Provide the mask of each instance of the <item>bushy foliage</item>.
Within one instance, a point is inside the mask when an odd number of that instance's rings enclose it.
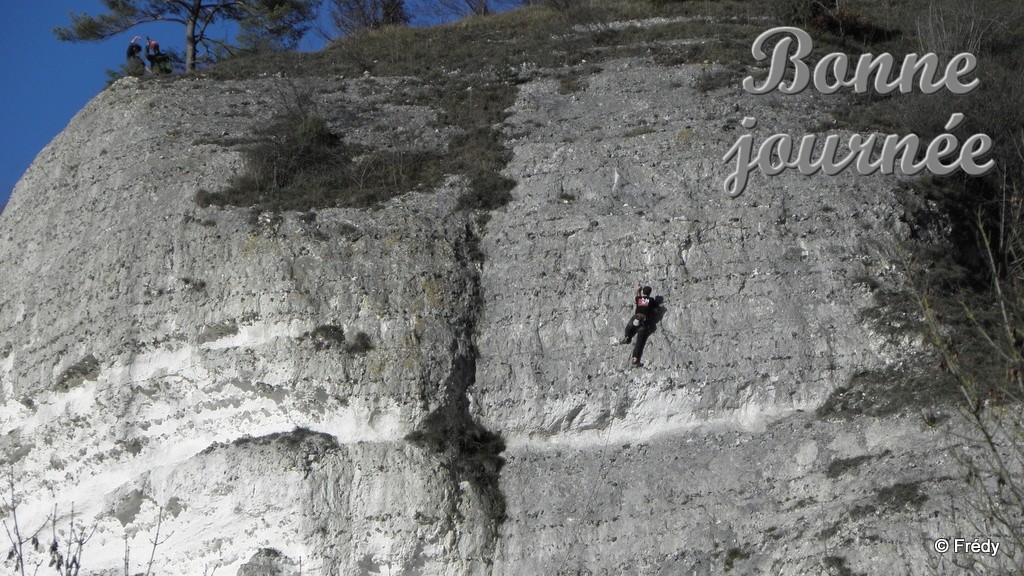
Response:
[[[328,0],[328,7],[331,24],[343,35],[349,35],[362,30],[377,29],[387,26],[396,26],[409,24],[410,16],[406,9],[404,0]]]
[[[439,155],[420,152],[375,149],[346,143],[329,129],[324,119],[317,115],[296,115],[286,114],[277,118],[259,133],[260,142],[246,150],[246,171],[231,179],[227,188],[219,193],[200,191],[196,199],[201,206],[214,205],[242,206],[271,211],[296,210],[302,211],[333,206],[368,207],[422,186],[433,186],[440,180],[442,160]]]
[[[914,93],[885,98],[870,95],[857,98],[839,114],[840,123],[854,130],[917,134],[926,141],[945,131],[944,124],[953,112],[965,113],[967,120],[955,133],[962,138],[978,132],[990,135],[994,143],[990,155],[998,168],[987,176],[918,177],[908,183],[905,220],[912,226],[912,238],[892,250],[902,255],[903,271],[911,284],[921,331],[938,355],[934,368],[941,373],[918,383],[924,389],[949,381],[931,394],[958,407],[961,418],[950,421],[955,431],[953,454],[960,464],[967,488],[952,511],[962,532],[978,531],[998,541],[1024,545],[1024,420],[1020,408],[1024,402],[1024,152],[1019,135],[1024,132],[1024,114],[1019,103],[1024,98],[1023,63],[1018,56],[1023,33],[1015,24],[1023,13],[1020,4],[1003,0],[984,0],[968,4],[943,0],[898,6],[885,13],[862,2],[857,21],[883,21],[901,32],[872,49],[897,54],[934,52],[945,58],[964,50],[978,56],[980,87],[968,95]],[[1018,573],[1012,554],[993,557],[953,558],[959,573]],[[889,394],[887,387],[871,394]],[[833,405],[847,401],[837,396]]]
[[[105,71],[106,77],[106,85],[108,86],[120,79],[126,77],[143,77],[146,73],[145,65],[141,61],[135,60],[131,60],[122,65],[117,69],[108,69]]]
[[[239,25],[240,31],[237,37],[237,45],[244,50],[260,52],[289,50],[294,49],[308,30],[316,14],[317,3],[306,0],[257,0],[250,9],[240,13]]]

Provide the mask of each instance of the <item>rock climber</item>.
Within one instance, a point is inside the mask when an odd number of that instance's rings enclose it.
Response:
[[[660,297],[653,297],[651,286],[643,286],[638,282],[635,288],[635,310],[625,329],[625,336],[619,344],[630,344],[636,338],[631,357],[631,364],[635,367],[641,365],[642,354],[648,337],[653,330],[655,322],[654,315],[661,302]]]

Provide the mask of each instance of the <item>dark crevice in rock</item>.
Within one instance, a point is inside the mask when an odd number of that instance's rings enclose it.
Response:
[[[58,380],[57,385],[57,391],[66,392],[75,387],[80,385],[86,381],[94,380],[99,376],[100,370],[99,362],[94,355],[89,354],[64,371]]]
[[[488,430],[472,419],[464,389],[454,403],[444,405],[430,413],[423,421],[418,429],[407,436],[408,441],[437,455],[450,477],[456,492],[464,481],[468,483],[487,520],[484,549],[479,551],[488,564],[494,551],[500,525],[505,519],[506,501],[499,485],[499,476],[505,460],[501,455],[506,446],[500,435]],[[457,371],[464,375],[469,371],[475,371],[475,361],[462,359],[462,367]],[[451,515],[459,517],[453,500]]]
[[[453,342],[453,365],[451,374],[445,383],[446,400],[444,404],[430,412],[423,420],[417,430],[407,435],[406,440],[437,455],[442,465],[448,471],[456,495],[465,481],[472,492],[471,497],[481,509],[485,519],[483,546],[479,551],[482,561],[488,565],[492,564],[500,527],[506,517],[506,499],[499,486],[500,473],[505,461],[501,455],[506,445],[499,434],[489,430],[474,420],[471,414],[468,392],[475,383],[477,351],[475,343],[476,325],[481,313],[480,282],[478,265],[483,256],[479,251],[479,240],[472,226],[467,224],[465,240],[458,246],[459,256],[468,277],[462,301],[475,303],[466,311],[458,336]],[[458,520],[457,498],[451,501],[451,517]]]

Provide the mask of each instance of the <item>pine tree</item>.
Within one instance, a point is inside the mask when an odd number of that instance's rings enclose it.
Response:
[[[195,69],[197,60],[197,48],[201,46],[209,48],[210,38],[206,35],[209,25],[224,21],[235,21],[241,26],[243,43],[256,43],[283,48],[292,48],[307,30],[314,17],[319,0],[101,0],[108,12],[95,15],[70,13],[71,24],[67,27],[54,27],[53,32],[59,40],[77,42],[103,40],[140,25],[159,21],[181,23],[185,29],[185,68],[190,71]]]
[[[330,14],[332,23],[343,34],[349,34],[362,29],[376,29],[384,26],[405,25],[409,23],[410,19],[403,0],[330,0]]]

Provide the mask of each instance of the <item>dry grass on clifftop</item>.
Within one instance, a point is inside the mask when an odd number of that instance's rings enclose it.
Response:
[[[500,173],[512,157],[499,128],[515,98],[517,85],[536,76],[550,74],[565,80],[566,93],[586,88],[586,77],[601,70],[594,63],[622,57],[648,56],[666,65],[738,59],[759,28],[756,2],[670,3],[653,4],[638,0],[623,2],[592,2],[562,12],[541,6],[429,28],[399,27],[368,31],[340,40],[316,54],[281,53],[226,60],[202,72],[213,79],[241,79],[275,75],[290,77],[401,77],[410,80],[388,97],[395,105],[424,105],[438,111],[437,128],[455,128],[457,133],[444,152],[435,154],[362,148],[344,143],[342,136],[326,132],[325,111],[310,110],[299,116],[283,114],[256,138],[260,141],[246,152],[248,170],[220,192],[202,191],[196,198],[201,205],[249,206],[261,211],[304,210],[335,206],[369,207],[406,192],[435,187],[446,174],[463,176],[469,187],[458,203],[461,209],[497,209],[509,201],[515,182]],[[738,75],[742,68],[731,67],[731,75]]]

